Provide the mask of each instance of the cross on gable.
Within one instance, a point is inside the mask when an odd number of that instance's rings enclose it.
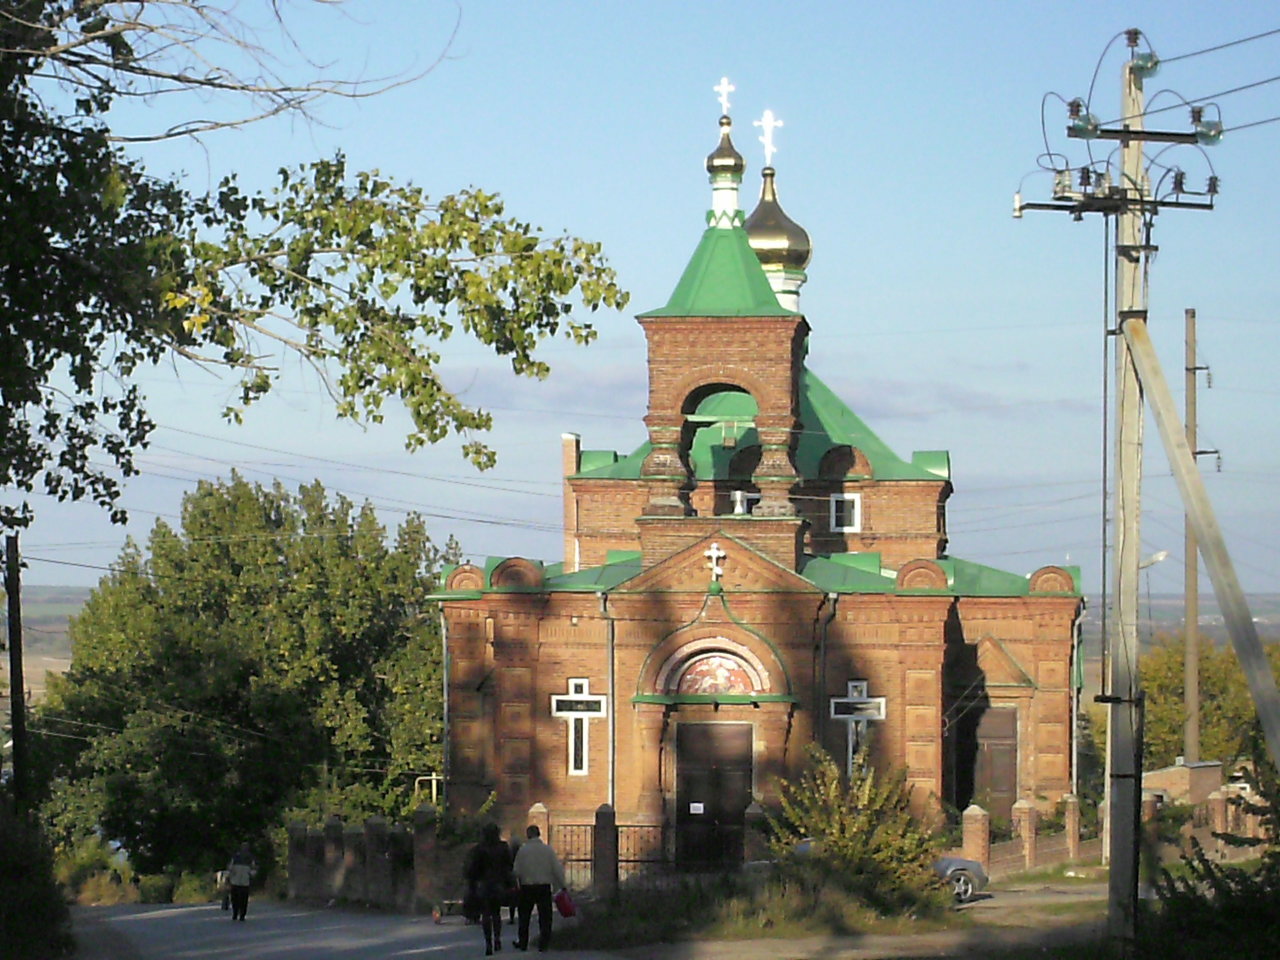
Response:
[[[886,697],[868,697],[868,682],[864,680],[852,680],[847,682],[846,697],[830,697],[830,719],[845,723],[847,730],[847,750],[846,773],[852,775],[857,751],[865,739],[868,721],[884,721],[886,709]]]
[[[725,571],[719,562],[727,557],[727,552],[721,548],[718,543],[713,542],[705,552],[704,550],[704,556],[708,558],[708,565],[713,581],[718,581]]]
[[[722,114],[727,115],[730,109],[729,94],[737,89],[729,82],[727,77],[722,77],[719,84],[715,87],[713,87],[713,91],[719,94],[719,98]]]
[[[589,731],[588,720],[607,715],[607,697],[589,692],[589,680],[585,678],[569,678],[567,694],[551,696],[551,716],[565,720],[568,725],[568,765],[570,775],[586,775],[588,771],[589,746],[588,737]]]

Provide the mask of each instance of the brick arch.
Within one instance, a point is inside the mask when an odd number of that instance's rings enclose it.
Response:
[[[676,381],[663,389],[651,391],[650,410],[667,410],[686,414],[686,404],[690,397],[706,387],[716,385],[735,387],[751,395],[756,401],[757,407],[761,414],[773,412],[773,406],[767,401],[777,399],[763,380],[745,371],[716,364],[706,364],[688,370]],[[786,411],[791,412],[791,397],[787,396],[784,404]]]
[[[485,586],[484,570],[472,564],[461,564],[448,576],[445,586],[445,590],[459,591],[483,590]]]
[[[723,624],[713,626],[695,625],[680,629],[670,634],[651,650],[640,670],[637,680],[637,694],[660,694],[670,692],[665,688],[678,680],[684,666],[691,660],[706,654],[718,652],[726,654],[742,663],[757,682],[759,693],[790,693],[788,675],[777,655],[766,642],[746,631]]]
[[[1075,588],[1074,579],[1068,571],[1058,566],[1050,566],[1041,567],[1030,576],[1029,589],[1031,593],[1067,593],[1074,592]]]
[[[898,589],[909,590],[946,590],[948,585],[946,573],[937,563],[926,559],[918,559],[906,563],[899,569],[896,584]]]
[[[819,478],[827,480],[842,480],[848,475],[870,476],[872,472],[870,462],[862,450],[847,444],[838,444],[827,449],[820,461],[818,471]]]
[[[492,572],[490,580],[493,587],[541,587],[543,580],[543,573],[541,567],[526,558],[512,557],[501,562]]]

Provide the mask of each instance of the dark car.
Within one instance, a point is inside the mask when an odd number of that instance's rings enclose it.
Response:
[[[987,886],[989,879],[981,864],[972,860],[955,857],[942,857],[934,863],[934,872],[950,885],[956,903],[966,903],[972,900],[976,894]]]

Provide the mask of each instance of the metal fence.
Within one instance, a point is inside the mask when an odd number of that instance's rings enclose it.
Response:
[[[668,876],[672,871],[672,865],[666,851],[664,829],[661,825],[619,825],[618,833],[619,862],[618,866],[619,880],[623,885],[632,886],[644,885],[659,877]]]
[[[568,885],[577,890],[585,889],[592,884],[592,864],[594,825],[589,823],[585,824],[562,824],[552,825],[550,842],[563,864]]]

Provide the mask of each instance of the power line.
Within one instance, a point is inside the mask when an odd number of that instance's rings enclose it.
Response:
[[[1280,34],[1280,27],[1271,30],[1184,54],[1169,58],[1161,58],[1160,63],[1167,64],[1211,53],[1274,35]]]

